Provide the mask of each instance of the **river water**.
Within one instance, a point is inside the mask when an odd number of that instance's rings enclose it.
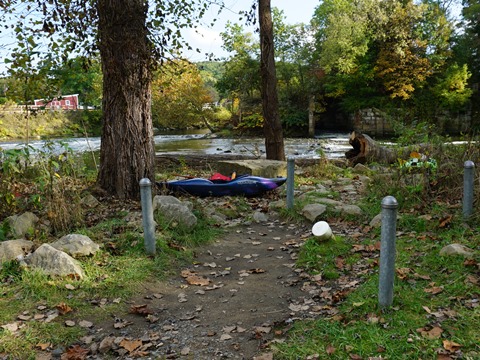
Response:
[[[165,153],[182,155],[193,154],[239,154],[260,156],[265,153],[264,139],[247,137],[235,138],[220,138],[202,131],[181,134],[171,133],[154,136],[156,153]],[[322,153],[328,158],[342,158],[351,147],[348,143],[349,133],[322,133],[313,138],[284,138],[286,156],[291,156],[295,158],[320,158]],[[100,137],[94,137],[90,138],[79,137],[75,138],[64,138],[47,141],[43,140],[31,140],[28,144],[34,149],[45,150],[46,143],[53,152],[64,152],[64,143],[74,152],[98,151],[100,147]],[[0,149],[10,149],[19,148],[25,145],[25,140],[0,142]]]

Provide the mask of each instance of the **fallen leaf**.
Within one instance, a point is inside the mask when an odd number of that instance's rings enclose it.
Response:
[[[442,333],[443,333],[443,329],[437,326],[436,326],[429,330],[422,328],[417,329],[417,333],[418,332],[424,337],[432,340],[435,339],[439,339]]]
[[[78,345],[74,345],[68,349],[61,357],[61,360],[85,360],[89,352],[89,349],[85,349]]]
[[[479,280],[476,276],[472,275],[468,275],[465,281],[475,285],[479,285]]]
[[[448,226],[451,222],[453,217],[452,215],[447,215],[439,220],[439,226],[440,228],[444,228]]]
[[[232,339],[232,336],[227,334],[222,334],[220,338],[221,341],[224,341]]]
[[[341,270],[345,267],[345,261],[342,257],[338,256],[335,260],[335,264],[338,269]]]
[[[190,275],[185,278],[188,284],[193,285],[202,286],[206,286],[210,284],[210,279],[196,275]]]
[[[61,303],[56,306],[56,307],[58,310],[60,314],[60,315],[64,315],[74,310],[71,307],[64,303]]]
[[[401,280],[403,280],[407,278],[409,273],[411,273],[411,269],[409,268],[397,268],[396,271],[397,277]]]
[[[331,345],[327,345],[326,349],[326,353],[329,355],[332,355],[334,352],[335,354],[336,348]]]
[[[455,352],[455,351],[459,350],[460,347],[462,347],[462,345],[452,341],[447,340],[443,340],[443,345],[444,349],[445,349],[451,352]]]
[[[253,268],[255,269],[251,269],[247,271],[248,273],[253,274],[258,274],[267,272],[263,269],[259,268]]]
[[[145,316],[148,315],[153,314],[153,312],[150,308],[149,310],[148,306],[145,304],[141,305],[132,305],[130,308],[130,313],[137,314]]]
[[[65,287],[66,289],[71,290],[76,290],[76,289],[73,285],[69,284],[66,284]]]
[[[142,341],[138,339],[137,340],[133,340],[123,339],[120,343],[119,345],[131,353],[142,345]]]
[[[432,288],[428,288],[424,289],[425,292],[434,295],[438,294],[442,292],[443,292],[443,287],[435,286],[430,287]]]
[[[35,347],[40,350],[44,351],[48,349],[51,345],[50,343],[37,343]]]

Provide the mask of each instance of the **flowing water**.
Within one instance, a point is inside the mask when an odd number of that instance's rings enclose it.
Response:
[[[202,131],[185,133],[168,133],[154,136],[156,152],[182,155],[191,154],[239,154],[260,156],[265,153],[264,139],[248,137],[242,138],[220,138]],[[326,133],[318,135],[314,138],[285,138],[285,155],[297,158],[320,158],[323,154],[328,158],[339,158],[344,157],[344,153],[352,147],[348,143],[349,133]],[[67,145],[73,152],[99,151],[100,147],[100,137],[94,137],[90,138],[79,137],[75,138],[66,138],[51,140],[30,140],[29,145],[32,149],[45,150],[62,153]],[[0,142],[0,149],[10,149],[19,148],[25,145],[25,140]]]

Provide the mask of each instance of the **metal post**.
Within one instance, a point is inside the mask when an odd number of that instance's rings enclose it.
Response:
[[[156,246],[155,231],[155,225],[153,217],[152,194],[151,188],[152,184],[148,178],[144,178],[140,180],[141,205],[142,209],[142,219],[144,231],[144,243],[147,254],[154,255],[156,251],[155,246]]]
[[[380,256],[379,290],[378,298],[380,307],[383,308],[391,306],[393,301],[393,289],[395,270],[395,262],[396,250],[395,246],[396,228],[396,224],[398,201],[392,196],[386,196],[381,202],[382,210],[381,243]]]
[[[293,157],[289,156],[287,159],[287,184],[286,182],[287,187],[286,202],[287,209],[292,209],[294,204],[294,177],[295,161]]]
[[[474,189],[474,169],[475,165],[473,161],[467,160],[464,164],[464,177],[463,210],[463,216],[465,220],[472,215],[473,211]]]

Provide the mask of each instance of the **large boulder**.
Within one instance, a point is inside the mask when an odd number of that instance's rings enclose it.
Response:
[[[25,238],[26,235],[34,232],[36,223],[39,221],[38,217],[34,214],[30,212],[26,212],[20,215],[12,215],[6,219],[9,225],[10,231],[9,235],[14,238]]]
[[[312,222],[316,222],[321,215],[327,210],[327,206],[323,204],[309,204],[305,206],[304,206],[302,210],[302,215],[306,218]]]
[[[25,259],[29,266],[39,269],[45,273],[45,274],[54,276],[71,277],[82,279],[84,276],[84,272],[81,267],[80,263],[64,252],[56,249],[48,244],[43,244],[33,253]]]
[[[260,159],[256,159],[252,160],[231,160],[219,161],[217,164],[217,171],[223,174],[230,174],[234,172],[238,175],[246,174],[268,178],[283,177],[287,177],[287,163],[284,161]]]
[[[84,256],[94,255],[100,249],[99,245],[94,242],[87,236],[79,234],[69,234],[64,236],[58,240],[52,243],[51,246],[58,250],[62,251],[66,253],[75,258],[79,257]]]
[[[0,243],[0,263],[1,263],[13,260],[23,256],[32,250],[33,246],[33,242],[21,239],[14,240],[4,241]]]
[[[468,258],[472,258],[474,255],[474,250],[471,249],[461,244],[456,243],[452,244],[451,244],[444,247],[440,250],[440,255],[445,256],[459,255]]]
[[[182,226],[186,227],[187,229],[191,229],[196,226],[197,222],[197,218],[191,210],[192,204],[190,203],[184,204],[178,199],[172,196],[155,196],[153,202],[153,206],[154,210],[158,211],[168,221],[177,223]]]

